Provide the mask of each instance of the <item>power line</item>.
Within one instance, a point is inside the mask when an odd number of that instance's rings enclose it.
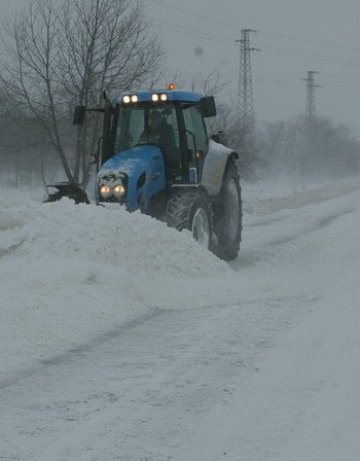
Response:
[[[288,56],[297,56],[305,58],[315,58],[318,60],[332,64],[336,64],[352,66],[356,67],[360,66],[360,60],[356,61],[351,59],[342,59],[336,58],[332,56],[316,53],[290,49],[286,48],[271,46],[262,46],[262,49],[266,51],[267,50],[271,52],[275,50],[276,54],[280,54]]]
[[[232,24],[228,22],[216,19],[195,13],[191,12],[187,10],[163,3],[158,0],[147,0],[153,3],[159,5],[159,6],[174,10],[175,11],[180,12],[189,16],[205,20],[214,23],[227,26],[238,30],[238,26],[234,24]]]
[[[351,66],[352,67],[360,67],[360,60],[356,61],[351,59],[342,59],[340,58],[322,54],[281,47],[271,46],[264,45],[266,46],[261,46],[262,50],[279,55],[294,56],[305,58],[317,59],[317,61],[325,62],[330,64]],[[164,29],[187,36],[191,36],[205,40],[228,45],[233,47],[234,42],[225,36],[202,31],[189,27],[176,24],[156,18],[151,18],[152,24],[160,28]]]
[[[150,18],[153,24],[157,25],[162,28],[172,31],[180,33],[184,35],[190,35],[208,40],[220,43],[224,43],[233,46],[234,44],[232,40],[225,36],[214,34],[207,32],[203,32],[198,29],[192,28],[171,23],[161,20],[157,18]]]
[[[358,48],[346,45],[326,42],[320,40],[316,40],[295,36],[284,34],[275,33],[266,31],[259,31],[262,35],[266,35],[283,39],[297,41],[331,48],[344,49],[350,50],[358,53],[360,52],[360,48]],[[164,3],[159,0],[147,0],[156,5],[182,13],[192,17],[198,18],[216,24],[224,25],[231,28],[238,30],[238,24],[233,23],[195,13],[188,10],[170,5]]]
[[[298,37],[293,36],[267,32],[265,31],[261,31],[261,34],[275,37],[283,39],[297,41],[312,44],[318,45],[326,47],[335,48],[347,49],[358,53],[360,52],[360,48],[352,47],[347,45],[337,44],[330,43],[318,40],[315,40]]]

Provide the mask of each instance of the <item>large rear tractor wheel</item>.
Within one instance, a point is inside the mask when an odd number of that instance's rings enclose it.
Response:
[[[238,171],[234,159],[230,158],[228,162],[224,174],[222,186],[220,191],[214,202],[214,231],[215,237],[211,250],[219,257],[224,260],[232,260],[237,258],[240,247],[242,228],[242,207],[241,190]]]
[[[179,189],[174,192],[168,200],[166,214],[166,221],[168,225],[179,230],[187,229],[191,232],[194,238],[199,244],[209,250],[212,244],[212,213],[210,200],[206,193],[198,189]]]

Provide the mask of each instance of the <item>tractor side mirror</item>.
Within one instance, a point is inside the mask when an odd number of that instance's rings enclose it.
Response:
[[[212,135],[212,139],[216,142],[222,144],[226,146],[228,141],[227,140],[227,134],[222,131],[220,131],[216,134]]]
[[[88,159],[89,165],[94,165],[98,163],[98,155],[96,154],[90,154]]]
[[[85,117],[86,110],[86,106],[76,106],[74,111],[73,120],[73,124],[76,125],[82,125],[84,121]]]
[[[213,96],[207,96],[202,98],[201,98],[200,102],[201,106],[202,114],[204,118],[212,117],[216,116],[216,106],[215,101]]]

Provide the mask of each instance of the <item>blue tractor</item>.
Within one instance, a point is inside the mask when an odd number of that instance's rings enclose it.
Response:
[[[236,161],[238,154],[208,136],[205,119],[216,115],[214,97],[205,97],[197,93],[177,90],[172,86],[165,90],[155,91],[133,91],[120,94],[112,103],[105,97],[105,108],[95,109],[79,106],[75,109],[74,124],[83,124],[86,111],[101,110],[104,114],[103,137],[97,157],[97,172],[95,197],[98,204],[116,203],[124,206],[131,212],[137,210],[157,218],[178,230],[189,229],[197,241],[224,260],[237,258],[240,244],[242,227],[242,208],[241,191]]]

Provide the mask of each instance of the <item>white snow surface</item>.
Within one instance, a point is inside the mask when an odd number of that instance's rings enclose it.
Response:
[[[220,460],[243,461],[355,461],[360,459],[360,364],[360,178],[354,178],[290,193],[288,189],[266,184],[253,186],[243,185],[244,215],[243,241],[238,259],[227,264],[196,244],[188,231],[180,233],[141,213],[130,214],[118,207],[103,208],[92,205],[76,205],[68,198],[52,204],[41,203],[41,197],[14,190],[0,190],[0,461],[126,461],[216,461]]]

